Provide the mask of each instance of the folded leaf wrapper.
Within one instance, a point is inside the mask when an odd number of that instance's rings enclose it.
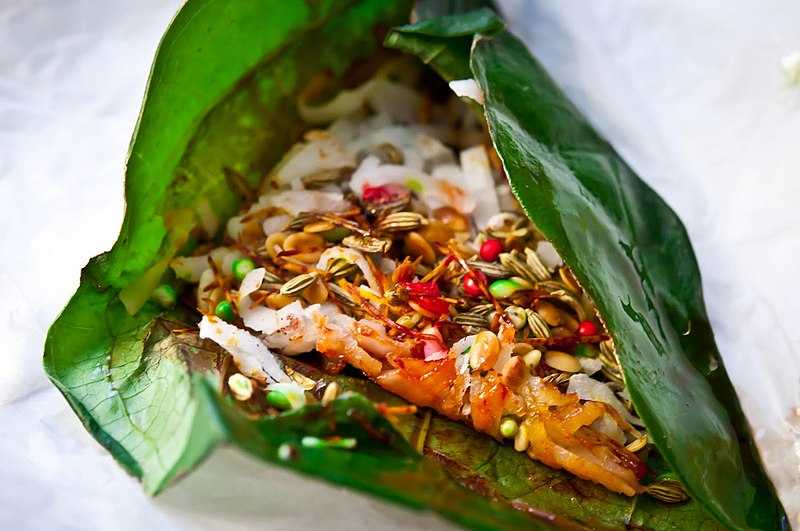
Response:
[[[644,184],[568,102],[531,55],[489,9],[451,15],[389,30],[408,21],[412,2],[354,1],[231,2],[222,0],[192,0],[181,9],[160,44],[131,148],[126,175],[127,210],[119,238],[112,250],[91,260],[82,273],[80,287],[47,335],[45,369],[92,434],[150,493],[157,493],[204,458],[218,443],[229,442],[257,457],[418,508],[431,508],[466,526],[484,529],[549,528],[621,529],[632,526],[663,529],[705,528],[788,529],[783,512],[761,468],[743,417],[716,350],[703,306],[698,268],[684,228],[669,207]],[[372,400],[392,403],[397,400],[368,382],[337,377],[346,393],[329,406],[309,405],[295,412],[254,420],[218,391],[221,351],[186,327],[197,319],[176,310],[165,313],[148,299],[173,257],[202,231],[211,237],[306,128],[298,112],[299,93],[321,72],[342,80],[364,64],[382,60],[384,36],[388,46],[416,55],[448,80],[474,78],[482,90],[490,133],[517,198],[597,303],[617,347],[630,394],[656,445],[694,499],[680,506],[665,506],[646,497],[629,499],[540,464],[458,424],[435,418],[428,424],[422,415],[405,417],[392,425],[376,412]],[[303,448],[301,437],[335,435],[357,438],[357,449]],[[430,2],[418,15],[449,12],[451,2]]]

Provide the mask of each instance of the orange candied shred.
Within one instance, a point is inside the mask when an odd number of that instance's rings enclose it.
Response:
[[[473,381],[470,390],[470,405],[473,428],[497,437],[499,433],[499,426],[509,401],[513,396],[509,389],[504,385],[495,371],[490,371],[483,377],[473,376]]]
[[[558,408],[553,416],[555,420],[559,421],[563,429],[568,433],[575,433],[579,428],[589,425],[604,415],[605,409],[601,403],[595,402],[587,402],[583,404],[577,403]]]
[[[408,342],[398,341],[378,331],[374,328],[363,323],[363,322],[356,323],[356,339],[360,347],[364,349],[374,356],[380,358],[384,358],[387,356],[410,356],[412,347]]]
[[[316,349],[325,356],[337,360],[343,360],[362,371],[367,375],[374,378],[382,372],[382,363],[368,354],[364,349],[360,347],[354,338],[338,328],[327,325],[323,317],[320,321],[320,331],[316,343]]]
[[[562,468],[581,478],[598,482],[613,491],[631,496],[641,491],[637,474],[643,465],[637,456],[609,437],[590,428],[591,424],[602,417],[607,412],[603,403],[588,401],[581,403],[577,395],[561,393],[556,386],[541,381],[531,387],[526,401],[530,407],[523,425],[529,440],[528,455],[553,468]]]
[[[441,403],[441,407],[446,411],[453,411],[461,419],[463,419],[462,408],[464,404],[464,398],[469,380],[468,376],[457,372],[450,393],[442,398]]]
[[[376,378],[376,382],[384,388],[419,406],[425,406],[430,407],[450,418],[459,420],[461,405],[459,401],[452,399],[454,395],[453,390],[456,379],[455,360],[450,358],[427,362],[420,359],[409,357],[390,357],[389,360],[396,368],[386,370]]]
[[[617,443],[596,432],[591,433],[606,440],[590,445],[584,440],[567,433],[557,421],[551,418],[545,419],[535,417],[525,424],[529,439],[528,455],[553,468],[562,468],[581,478],[600,483],[610,490],[630,496],[634,495],[641,490],[635,473],[624,465],[612,449]]]

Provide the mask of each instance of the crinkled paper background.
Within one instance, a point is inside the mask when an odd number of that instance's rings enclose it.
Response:
[[[408,511],[360,495],[256,463],[227,449],[219,452],[190,477],[156,500],[150,499],[85,432],[60,395],[46,382],[40,362],[45,331],[77,285],[80,266],[114,242],[123,212],[122,179],[125,155],[157,41],[180,2],[173,0],[0,0],[0,346],[0,528],[108,530],[168,529],[317,529],[323,520],[328,529],[452,528],[436,516]],[[555,78],[648,183],[669,201],[687,225],[701,264],[709,311],[725,361],[753,427],[768,469],[795,526],[800,527],[800,288],[800,86],[791,86],[779,65],[781,58],[800,47],[800,4],[790,1],[597,0],[593,2],[502,0],[513,29],[524,37]]]

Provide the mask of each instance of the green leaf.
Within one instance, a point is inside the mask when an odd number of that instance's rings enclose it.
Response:
[[[435,37],[467,37],[471,39],[477,33],[488,34],[494,33],[504,28],[504,23],[491,9],[482,8],[461,14],[452,14],[424,20],[417,23],[393,28],[393,32],[405,33]]]
[[[385,45],[419,57],[424,63],[429,65],[447,80],[472,78],[472,72],[469,65],[470,46],[475,34],[491,34],[503,29],[504,24],[491,9],[485,8],[459,15],[448,15],[394,28],[387,36]]]
[[[492,37],[478,37],[471,50],[471,68],[486,97],[485,112],[493,142],[504,164],[512,189],[528,214],[555,247],[596,303],[614,340],[632,399],[652,438],[672,468],[677,472],[690,494],[726,526],[738,529],[778,529],[787,526],[785,514],[760,464],[747,426],[718,354],[704,308],[699,271],[688,236],[678,217],[653,190],[641,181],[606,141],[599,137],[517,38],[505,32]]]
[[[50,329],[45,348],[45,369],[89,430],[131,474],[142,480],[146,491],[158,492],[176,476],[189,470],[223,437],[218,424],[209,412],[207,403],[200,399],[188,368],[216,367],[217,352],[206,349],[190,335],[185,343],[171,333],[168,321],[156,321],[155,305],[148,306],[135,316],[129,315],[113,290],[96,290],[96,281],[84,272],[81,285],[66,309]]]
[[[262,459],[418,508],[431,508],[464,525],[479,529],[600,528],[716,528],[695,502],[670,508],[643,497],[631,500],[547,467],[460,425],[423,415],[401,417],[390,426],[366,398],[394,403],[399,400],[366,381],[340,380],[359,394],[344,395],[327,409],[316,405],[274,417],[254,419],[220,392],[221,350],[187,330],[197,318],[177,310],[165,313],[148,299],[174,255],[190,245],[198,232],[215,233],[209,217],[225,221],[305,128],[297,112],[298,93],[323,72],[334,82],[387,57],[378,48],[387,28],[407,21],[411,3],[361,0],[231,2],[227,0],[190,0],[178,13],[159,47],[129,157],[126,175],[126,216],[117,242],[110,252],[92,259],[82,273],[80,287],[47,335],[44,364],[47,372],[89,430],[149,493],[158,493],[197,464],[219,443],[231,443]],[[648,363],[659,371],[665,368],[625,342],[657,313],[661,320],[646,339],[660,346],[682,372],[667,373],[665,383],[684,376],[690,359],[687,382],[712,382],[695,394],[717,423],[719,440],[710,441],[722,459],[739,451],[714,399],[726,405],[743,440],[745,467],[751,477],[738,485],[763,487],[750,509],[753,527],[769,521],[768,507],[779,508],[759,468],[746,460],[750,447],[733,392],[722,369],[712,370],[713,341],[705,318],[691,249],[677,219],[597,137],[535,65],[525,82],[542,83],[538,94],[557,106],[541,109],[510,82],[526,72],[504,72],[505,64],[493,64],[492,53],[513,64],[532,60],[504,34],[494,40],[482,40],[471,58],[472,34],[496,35],[503,27],[490,11],[397,28],[388,41],[421,56],[433,45],[441,47],[427,61],[447,78],[476,76],[492,102],[487,115],[515,188],[524,204],[569,260],[603,248],[570,249],[573,227],[557,227],[585,220],[556,202],[528,198],[532,182],[540,182],[562,202],[578,182],[594,195],[586,216],[608,216],[611,224],[593,227],[603,242],[622,234],[633,250],[627,263],[611,245],[613,264],[625,264],[623,285],[650,297],[656,309],[641,306],[639,299],[624,300],[625,322],[618,311],[611,316],[628,328],[614,332],[632,363],[625,376],[639,379],[634,399],[648,407],[657,397],[644,398]],[[608,269],[598,280],[582,267],[576,271],[605,310],[619,306],[618,291],[608,291]],[[334,434],[356,437],[359,446],[353,451],[301,447],[302,436]],[[484,2],[477,0],[429,1],[417,13],[445,13]],[[527,131],[519,123],[524,158],[500,132],[519,117],[534,120]],[[673,420],[653,420],[653,411],[642,416],[676,444],[686,444],[686,433],[671,434]],[[711,452],[691,445],[666,454],[668,460],[688,448],[687,460],[694,468]],[[616,225],[654,209],[641,228]],[[662,341],[664,329],[670,338],[691,318],[692,334]],[[661,263],[652,261],[659,244],[673,253]],[[288,460],[278,458],[282,444],[295,448]],[[707,492],[694,485],[693,495],[708,505]],[[562,139],[573,151],[556,152]],[[749,489],[735,499],[746,504]],[[700,436],[709,433],[690,422]],[[681,283],[669,275],[680,271]],[[412,448],[424,448],[423,459]]]
[[[414,11],[418,19],[423,21],[434,18],[451,15],[466,14],[481,9],[487,9],[499,12],[493,0],[419,0],[415,6]]]

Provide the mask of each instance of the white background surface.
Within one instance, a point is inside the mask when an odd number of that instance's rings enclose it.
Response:
[[[4,228],[0,243],[0,345],[2,349],[0,393],[0,529],[313,529],[323,521],[329,529],[451,528],[436,516],[411,512],[253,462],[229,450],[221,451],[191,476],[157,500],[148,499],[84,431],[59,394],[47,385],[40,363],[45,330],[77,286],[79,270],[89,257],[111,247],[122,219],[124,158],[157,42],[179,1],[0,0],[0,226]],[[800,47],[800,4],[791,0],[779,1],[606,0],[580,3],[531,0],[507,0],[504,4],[515,31],[526,40],[554,77],[646,181],[663,195],[686,223],[700,261],[709,312],[726,365],[753,426],[767,466],[796,527],[800,504],[800,336],[796,323],[800,310],[800,208],[800,87],[789,86],[778,65],[781,58]]]

